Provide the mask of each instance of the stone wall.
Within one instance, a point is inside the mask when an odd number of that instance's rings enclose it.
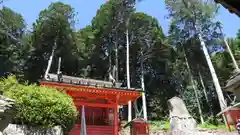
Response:
[[[3,131],[3,135],[63,135],[63,133],[61,127],[57,126],[52,128],[46,128],[32,127],[24,125],[9,124],[7,128]]]

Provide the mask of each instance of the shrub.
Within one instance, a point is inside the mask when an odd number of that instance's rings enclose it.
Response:
[[[19,124],[25,124],[33,126],[39,126],[50,127],[58,125],[62,127],[65,132],[71,129],[75,123],[77,118],[77,110],[72,101],[71,97],[64,93],[52,88],[43,87],[35,85],[29,85],[19,84],[14,76],[10,76],[6,79],[2,79],[0,82],[0,89],[2,89],[4,95],[8,96],[8,97],[16,100],[16,105],[17,113],[14,119],[14,123]]]

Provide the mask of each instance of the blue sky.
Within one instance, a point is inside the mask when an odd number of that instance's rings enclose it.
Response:
[[[11,8],[15,11],[23,15],[28,26],[31,27],[32,24],[38,17],[39,12],[43,9],[48,7],[48,6],[51,2],[55,2],[57,0],[6,0],[4,4],[6,6]],[[97,9],[99,9],[100,5],[106,2],[108,0],[59,0],[65,3],[69,4],[74,8],[77,13],[78,11],[77,17],[79,21],[76,27],[78,28],[82,28],[89,24],[90,24],[92,18],[95,16]],[[146,13],[157,18],[163,29],[166,34],[168,30],[168,21],[165,17],[167,14],[164,3],[164,0],[145,0],[137,5],[137,11],[145,12]],[[220,15],[216,19],[219,20],[223,23],[224,27],[224,31],[227,36],[230,37],[235,37],[237,31],[240,27],[240,18],[239,18],[234,14],[230,14],[226,9],[221,7],[220,11]]]

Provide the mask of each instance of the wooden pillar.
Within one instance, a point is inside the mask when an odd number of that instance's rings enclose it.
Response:
[[[118,120],[118,103],[120,94],[119,96],[119,93],[116,97],[116,102],[114,108],[114,135],[118,135],[118,127],[119,129],[118,125],[119,127]]]
[[[225,113],[223,113],[223,117],[225,117],[227,126],[229,131],[230,133],[231,131],[231,127],[229,123]],[[235,126],[235,125],[234,124],[234,126]]]
[[[118,135],[118,105],[116,104],[114,108],[114,125],[113,123],[114,127],[114,135]]]

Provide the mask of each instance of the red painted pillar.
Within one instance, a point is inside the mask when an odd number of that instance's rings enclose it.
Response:
[[[118,135],[118,107],[116,104],[114,107],[114,125],[113,123],[114,127],[114,135]]]

